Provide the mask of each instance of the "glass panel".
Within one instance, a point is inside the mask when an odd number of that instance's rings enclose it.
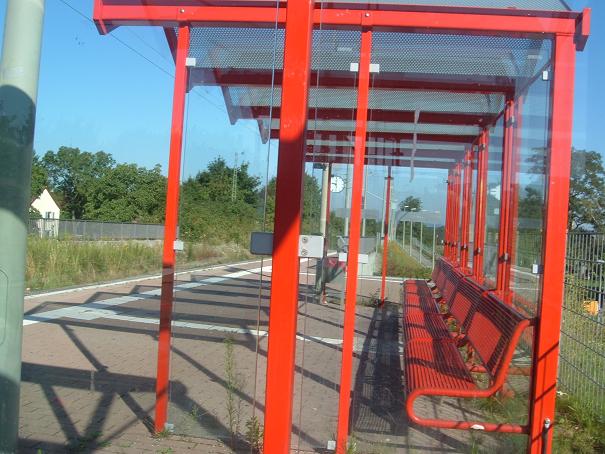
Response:
[[[169,422],[175,434],[222,440],[234,449],[252,449],[262,441],[271,267],[270,258],[250,253],[252,232],[272,232],[275,198],[275,179],[278,143],[270,128],[275,107],[281,101],[273,82],[282,63],[283,31],[276,28],[242,29],[214,28],[193,28],[191,34],[189,91],[187,97],[179,224],[179,239],[184,241],[184,250],[177,255],[178,267],[188,269],[177,276],[173,321]],[[267,93],[267,101],[256,110],[243,105],[247,95],[247,86],[230,87],[230,74],[247,74],[247,80],[257,82]],[[247,51],[240,53],[242,47],[225,47],[225,41],[245,43]]]
[[[514,153],[514,179],[512,207],[512,239],[513,245],[511,279],[510,288],[514,293],[516,303],[531,316],[536,315],[540,294],[540,270],[542,254],[542,242],[544,230],[544,209],[546,174],[546,155],[549,144],[549,134],[551,82],[539,79],[530,85],[526,92],[522,94],[521,102],[516,105],[516,117]]]
[[[321,258],[300,259],[300,287],[292,439],[292,450],[305,452],[322,450],[335,440],[338,420],[339,387],[341,370],[344,306],[344,295],[346,276],[346,257],[349,241],[351,200],[353,147],[355,131],[355,109],[357,102],[357,73],[351,70],[351,65],[359,62],[361,32],[326,29],[322,24],[314,31],[312,60],[313,80],[309,101],[308,133],[302,228],[304,234],[320,236],[322,242],[328,239]],[[341,80],[336,89],[333,85],[333,77]]]
[[[498,256],[501,203],[502,166],[503,152],[504,122],[503,116],[501,116],[494,126],[489,129],[488,162],[488,172],[486,188],[487,193],[484,259],[484,274],[486,285],[494,287],[496,283]]]
[[[473,148],[471,170],[471,180],[470,209],[469,224],[468,229],[469,233],[468,242],[468,261],[466,265],[470,271],[472,270],[474,257],[475,245],[474,239],[475,233],[476,198],[477,190],[477,177],[478,173],[477,164],[477,153],[474,151],[478,148],[475,145]]]

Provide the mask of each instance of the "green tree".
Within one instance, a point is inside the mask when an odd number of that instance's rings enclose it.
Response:
[[[183,183],[182,190],[182,203],[180,213],[181,236],[189,241],[203,240],[210,243],[227,242],[233,241],[242,244],[247,244],[251,231],[258,227],[258,214],[257,214],[259,178],[249,174],[249,166],[246,162],[236,169],[227,165],[221,157],[210,163],[206,169]],[[235,191],[233,184],[235,180]]]
[[[48,172],[38,156],[34,154],[32,164],[31,189],[31,196],[32,200],[40,196],[44,189],[50,185]]]
[[[151,170],[132,164],[120,164],[108,170],[98,179],[92,182],[84,207],[84,217],[88,219],[123,222],[158,223],[163,222],[164,216],[166,185],[166,179],[161,173],[161,168],[158,164]]]
[[[582,229],[590,226],[596,230],[602,231],[605,227],[605,172],[602,157],[597,151],[572,150],[572,162],[570,188],[569,223],[570,229]]]
[[[100,151],[96,153],[82,152],[78,148],[60,147],[57,152],[49,151],[42,157],[42,163],[47,171],[53,191],[58,192],[61,196],[63,202],[62,211],[62,216],[69,218],[84,219],[85,206],[89,196],[96,186],[95,181],[102,178],[116,164],[110,154]]]
[[[524,188],[525,195],[519,199],[518,210],[518,215],[520,218],[533,219],[542,219],[543,215],[544,203],[543,197],[541,192],[537,187],[528,186]]]
[[[317,234],[320,230],[319,222],[320,218],[321,200],[321,189],[317,180],[314,176],[304,173],[303,218],[301,229],[304,234]],[[267,186],[267,204],[266,208],[267,218],[267,229],[272,231],[274,222],[275,214],[276,177],[274,177],[269,182]],[[261,200],[264,198],[264,189],[258,192]],[[262,202],[259,207],[262,209]]]
[[[400,203],[399,207],[401,211],[407,212],[416,211],[420,211],[422,207],[422,202],[420,198],[412,196],[409,196]]]

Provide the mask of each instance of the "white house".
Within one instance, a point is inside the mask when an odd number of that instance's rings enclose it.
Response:
[[[36,209],[41,214],[42,218],[36,221],[38,231],[41,237],[49,237],[47,236],[55,237],[58,233],[60,214],[60,208],[48,190],[45,188],[39,197],[33,200],[31,207]]]

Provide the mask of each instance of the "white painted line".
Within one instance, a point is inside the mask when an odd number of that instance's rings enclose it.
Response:
[[[156,289],[136,294],[121,296],[99,301],[95,301],[78,305],[25,316],[22,326],[26,326],[65,317],[76,318],[80,318],[85,317],[86,320],[92,320],[98,318],[100,313],[107,308],[122,305],[130,302],[147,299],[151,296],[159,296],[161,293],[161,289]],[[208,285],[219,283],[227,280],[240,278],[249,274],[254,274],[263,271],[271,270],[271,266],[265,266],[262,268],[258,268],[230,273],[223,276],[212,277],[198,281],[184,283],[174,287],[175,292]]]
[[[95,284],[79,287],[34,294],[25,296],[25,300],[70,293],[87,290],[91,290],[108,287],[143,281],[162,278],[162,274],[148,276],[99,284]],[[246,261],[229,264],[225,264],[178,272],[174,274],[177,276],[204,271],[208,271],[237,266],[259,263],[261,260],[255,260],[253,261]]]
[[[74,311],[67,316],[71,318],[88,321],[101,318],[105,319],[136,323],[158,325],[160,320],[154,317],[140,317],[123,315],[115,310],[95,308],[87,308],[86,310]],[[177,321],[172,321],[172,327],[192,329],[204,331],[249,335],[261,338],[268,337],[269,333],[264,330],[259,330],[201,323]],[[342,339],[313,336],[297,334],[296,338],[301,341],[308,342],[313,342],[330,346],[341,346],[343,342]],[[365,339],[358,337],[354,337],[354,352],[363,352]],[[42,322],[48,320],[39,320]]]

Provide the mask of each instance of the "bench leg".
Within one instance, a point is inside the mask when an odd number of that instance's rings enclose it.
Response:
[[[477,430],[489,432],[497,432],[508,433],[525,434],[529,433],[529,427],[526,425],[512,424],[508,423],[504,424],[474,421],[464,421],[443,419],[423,418],[417,415],[414,410],[414,403],[417,398],[424,396],[452,397],[456,398],[463,397],[475,397],[473,396],[460,396],[448,395],[444,393],[433,393],[414,391],[408,397],[406,404],[406,409],[409,419],[414,423],[422,426],[434,428],[462,430]],[[479,397],[486,397],[484,396],[476,396]]]

